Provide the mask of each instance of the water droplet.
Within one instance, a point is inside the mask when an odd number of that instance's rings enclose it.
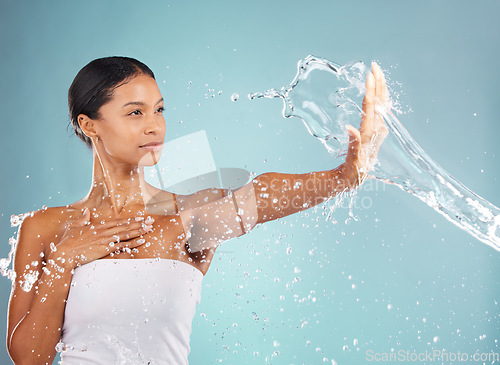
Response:
[[[238,100],[239,98],[239,94],[235,93],[233,93],[231,97],[231,100],[234,102]]]
[[[56,344],[55,348],[57,352],[62,352],[64,347],[64,344],[61,342],[60,342]]]

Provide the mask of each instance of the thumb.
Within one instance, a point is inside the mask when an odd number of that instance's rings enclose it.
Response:
[[[359,130],[358,130],[354,127],[350,125],[346,125],[346,128],[349,135],[349,149],[348,153],[352,151],[356,156],[360,148],[361,144],[361,136]]]

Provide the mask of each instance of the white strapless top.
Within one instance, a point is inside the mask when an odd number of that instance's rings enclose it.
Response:
[[[61,355],[63,365],[90,364],[188,364],[189,344],[192,321],[201,298],[202,271],[187,263],[170,259],[106,259],[91,262],[76,269],[73,276],[65,310],[61,343],[63,348]]]

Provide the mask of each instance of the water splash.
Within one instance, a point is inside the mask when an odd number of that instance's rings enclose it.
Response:
[[[0,258],[0,274],[9,278],[13,283],[16,278],[16,273],[11,266],[13,258],[14,252],[15,252],[18,240],[17,235],[9,238],[10,251],[7,258]],[[21,224],[28,215],[31,215],[31,212],[17,215],[12,215],[10,219],[11,227],[17,227],[21,225]],[[20,281],[23,290],[27,291],[31,290],[32,286],[33,279],[32,272],[30,272],[26,275],[23,276],[24,280]]]
[[[398,187],[418,198],[449,220],[484,243],[500,251],[500,209],[467,188],[436,163],[415,141],[394,115],[399,112],[393,105],[388,110],[380,111],[389,130],[389,134],[380,148],[377,161],[370,177]],[[335,157],[345,155],[348,144],[347,124],[359,125],[362,111],[361,106],[362,98],[365,92],[365,80],[368,68],[363,62],[354,62],[342,66],[322,58],[309,56],[299,62],[297,75],[290,85],[286,85],[279,90],[274,89],[249,95],[249,99],[264,98],[280,98],[284,101],[283,115],[287,118],[294,116],[301,119],[310,133],[321,141],[327,150]]]

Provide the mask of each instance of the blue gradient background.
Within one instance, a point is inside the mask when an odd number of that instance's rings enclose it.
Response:
[[[401,117],[402,123],[429,154],[461,182],[491,202],[500,206],[498,122],[500,34],[499,1],[355,1],[127,1],[0,1],[0,81],[1,124],[0,257],[8,256],[8,238],[16,232],[9,224],[9,215],[77,201],[90,190],[92,154],[66,128],[68,121],[66,92],[77,71],[93,58],[111,55],[126,55],[140,59],[154,70],[166,102],[167,140],[205,129],[218,167],[240,167],[258,173],[270,171],[299,172],[330,169],[336,166],[319,142],[311,137],[298,119],[282,119],[280,100],[247,100],[247,93],[285,85],[294,78],[297,61],[311,53],[342,64],[353,60],[378,61],[402,87],[401,103],[413,111]],[[337,210],[338,226],[330,223],[319,213],[309,211],[262,225],[244,237],[222,244],[204,281],[201,303],[193,322],[190,359],[191,364],[316,364],[323,363],[354,364],[377,363],[366,361],[366,352],[406,351],[419,353],[446,348],[446,352],[499,352],[500,253],[461,231],[418,200],[393,187],[368,183],[358,198],[366,204],[354,210],[359,220],[344,224],[348,209]],[[4,329],[10,284],[7,278],[0,279],[1,322]],[[0,364],[10,362],[4,346],[0,345]],[[234,91],[242,96],[236,103],[229,99]]]

